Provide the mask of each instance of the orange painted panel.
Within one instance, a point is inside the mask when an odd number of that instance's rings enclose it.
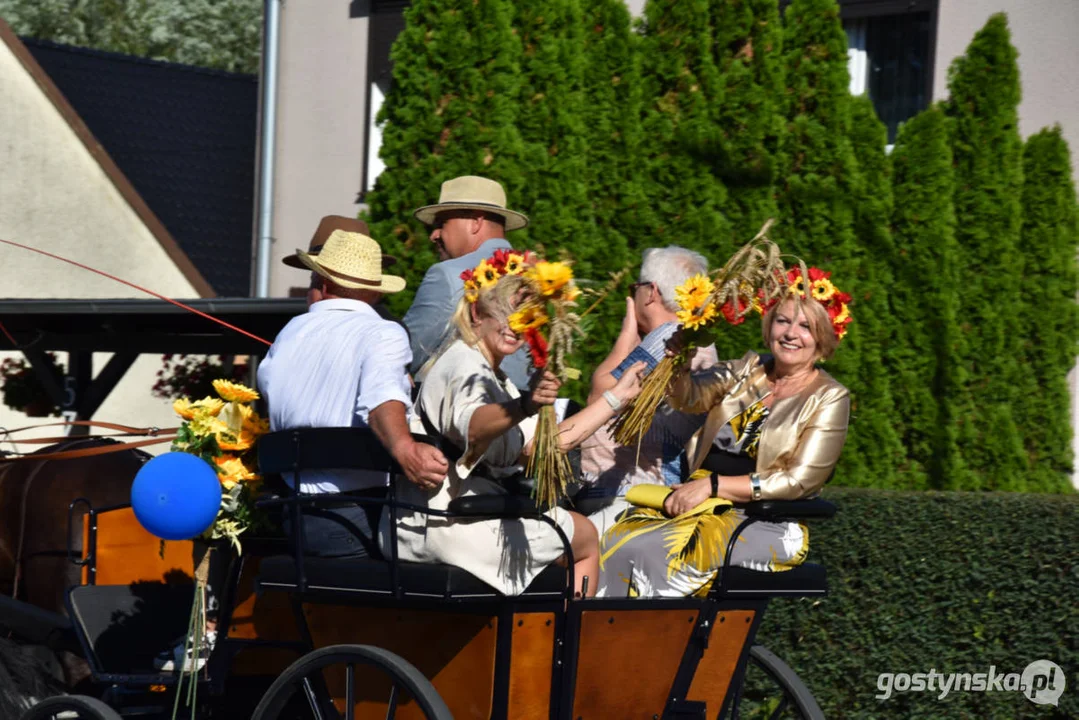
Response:
[[[706,702],[707,707],[706,717],[713,717],[717,716],[730,686],[730,682],[754,619],[755,612],[750,610],[722,611],[717,616],[708,644],[695,673],[687,699]]]
[[[573,718],[584,720],[605,720],[609,718],[650,720],[663,713],[676,673],[697,619],[697,611],[684,609],[680,610],[643,610],[585,611],[582,615]]]
[[[457,720],[486,720],[491,714],[496,650],[497,618],[444,612],[319,605],[304,605],[308,626],[316,648],[339,644],[370,644],[395,652],[413,664],[431,681]],[[385,718],[389,685],[357,666],[357,718]],[[326,673],[326,681],[337,702],[339,710],[343,710],[345,670],[341,667]],[[399,703],[397,718],[422,717],[414,702]]]
[[[97,516],[96,563],[96,583],[102,585],[121,585],[149,581],[177,583],[192,583],[194,566],[191,541],[166,541],[162,552],[162,541],[149,533],[139,523],[130,507],[101,513]],[[84,522],[84,548],[88,548],[89,523]],[[83,582],[87,581],[87,568],[83,569]]]
[[[511,661],[510,669],[508,717],[517,720],[548,720],[550,712],[550,693],[554,646],[555,613],[519,613],[513,617]]]
[[[292,609],[289,592],[266,592],[259,595],[255,594],[255,581],[257,577],[261,558],[252,556],[246,556],[237,586],[228,637],[238,639],[257,639],[267,641],[299,641],[301,638],[295,615]]]

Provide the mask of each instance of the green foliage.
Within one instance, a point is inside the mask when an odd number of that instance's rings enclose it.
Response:
[[[949,72],[950,100],[947,111],[954,120],[953,154],[956,173],[955,208],[958,222],[956,236],[960,248],[959,275],[960,323],[967,340],[962,351],[962,366],[967,375],[966,388],[957,405],[961,453],[972,474],[963,476],[970,488],[1025,490],[1028,465],[1013,409],[1021,382],[1020,354],[1021,298],[1019,240],[1021,224],[1022,173],[1017,108],[1020,96],[1017,54],[1011,43],[1006,17],[998,13],[976,34],[965,54],[955,60]]]
[[[215,68],[233,72],[256,73],[259,66],[262,23],[262,0],[79,0],[0,0],[0,14],[19,35],[184,64]]]
[[[1056,718],[1079,717],[1079,694],[1073,691],[1079,659],[1079,561],[1074,548],[1074,528],[1079,526],[1079,497],[1046,496],[1011,493],[910,493],[834,489],[825,494],[841,508],[834,520],[812,523],[810,561],[824,564],[828,572],[829,595],[823,599],[777,600],[770,605],[757,640],[789,663],[817,698],[826,717],[1009,718],[1035,715]],[[897,693],[886,702],[876,699],[879,672],[987,672],[992,664],[998,673],[1022,672],[1028,663],[1043,658],[1056,662],[1067,673],[1067,687],[1057,708],[1036,707],[1018,692],[955,692],[942,699],[929,692]]]
[[[384,125],[380,156],[386,166],[367,198],[372,234],[387,252],[399,258],[410,288],[415,288],[426,269],[438,259],[425,228],[411,216],[416,208],[436,202],[441,182],[456,176],[478,174],[504,183],[510,208],[530,211],[520,203],[523,189],[532,176],[521,162],[527,150],[517,127],[521,52],[520,40],[511,29],[511,7],[505,0],[417,0],[405,11],[406,25],[390,51],[394,64],[393,83],[378,117]],[[391,296],[390,308],[402,315],[411,301],[411,291]],[[512,232],[510,241],[521,246],[523,238]]]
[[[656,219],[654,227],[642,228],[638,250],[648,246],[680,245],[702,252],[714,263],[725,261],[734,248],[730,240],[730,227],[722,212],[726,197],[726,190],[711,170],[720,145],[720,131],[713,120],[723,99],[720,95],[720,81],[713,56],[710,26],[710,3],[706,0],[649,0],[644,9],[642,53],[646,104],[644,118],[645,134],[651,146],[651,156],[640,160],[646,163],[649,194]]]
[[[1077,354],[1077,323],[1076,290],[1077,286],[1076,251],[1079,229],[1069,150],[1058,126],[1035,134],[1027,140],[1023,155],[1023,217],[1020,252],[1023,260],[1021,299],[1025,314],[1019,326],[1024,388],[1016,403],[1030,465],[1028,489],[1059,491],[1069,488],[1068,476],[1073,468],[1071,444],[1073,433],[1070,420],[1069,391],[1066,375]]]
[[[850,137],[858,171],[857,181],[853,187],[855,204],[853,229],[857,239],[853,256],[836,264],[836,277],[853,296],[857,327],[849,332],[837,357],[836,372],[848,380],[853,395],[851,424],[846,457],[837,473],[841,484],[890,488],[896,486],[898,468],[904,460],[905,450],[895,429],[895,410],[890,373],[881,372],[894,327],[889,314],[888,297],[893,281],[888,261],[892,254],[890,223],[892,208],[891,168],[885,153],[887,130],[877,117],[871,101],[864,96],[850,99],[851,124]]]
[[[895,280],[890,290],[893,337],[886,357],[888,372],[893,376],[897,429],[907,453],[907,463],[899,469],[904,486],[914,489],[963,487],[964,471],[958,449],[953,402],[963,383],[958,351],[962,338],[957,323],[957,271],[958,249],[955,238],[956,220],[953,203],[954,185],[949,120],[940,108],[932,107],[902,125],[892,153],[894,199],[893,226],[894,247],[890,258]]]

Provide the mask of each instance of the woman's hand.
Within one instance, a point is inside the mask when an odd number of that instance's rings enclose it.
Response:
[[[644,370],[648,367],[644,361],[636,362],[626,370],[615,386],[611,391],[621,402],[623,405],[637,397],[641,391]]]
[[[530,399],[530,403],[534,406],[553,405],[558,397],[558,392],[562,383],[555,375],[548,370],[544,370],[535,372],[532,379],[532,389]]]
[[[705,477],[679,485],[666,499],[664,503],[664,512],[671,517],[676,517],[695,508],[711,496],[711,485],[709,477]]]

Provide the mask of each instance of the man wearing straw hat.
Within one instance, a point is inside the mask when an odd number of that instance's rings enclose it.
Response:
[[[381,318],[372,307],[385,294],[404,290],[405,279],[383,273],[383,258],[379,244],[358,230],[351,219],[324,218],[320,231],[326,230],[325,242],[317,254],[298,250],[295,257],[318,277],[318,300],[310,305],[308,312],[292,319],[279,334],[258,369],[259,386],[268,402],[271,431],[303,427],[338,427],[369,426],[401,466],[407,478],[421,488],[434,489],[442,483],[448,468],[445,458],[437,448],[413,441],[407,420],[412,408],[407,368],[411,358],[407,334],[399,324]],[[378,555],[376,539],[380,506],[352,506],[325,510],[304,520],[305,550],[313,554],[334,557]],[[344,492],[364,497],[384,497],[388,478],[379,472],[343,471],[311,471],[301,476],[302,493]]]
[[[436,245],[441,261],[429,268],[416,292],[414,302],[402,320],[411,334],[412,361],[411,368],[414,374],[418,373],[428,359],[440,346],[457,303],[463,295],[462,272],[473,268],[497,250],[512,248],[505,238],[506,232],[526,227],[529,221],[525,215],[507,208],[505,192],[501,184],[486,178],[475,176],[462,176],[443,182],[438,204],[418,208],[413,215],[430,229],[430,240]],[[519,388],[528,388],[528,353],[523,349],[505,360],[500,367]]]
[[[336,230],[342,230],[363,235],[370,235],[369,227],[366,222],[354,218],[333,215],[323,217],[310,242],[307,253],[312,256],[317,255],[330,235]],[[322,281],[318,273],[312,271],[310,282],[306,295],[309,306],[322,299],[321,288]],[[302,270],[308,269],[300,258],[300,251],[281,259],[282,263],[290,267]],[[382,255],[382,269],[385,270],[396,263],[396,258],[388,255]],[[376,308],[382,316],[387,317],[380,304]]]

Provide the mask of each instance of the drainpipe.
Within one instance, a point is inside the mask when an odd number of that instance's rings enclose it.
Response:
[[[261,110],[258,204],[259,211],[258,215],[255,290],[255,297],[265,298],[270,296],[270,272],[272,253],[272,237],[277,81],[277,74],[281,0],[266,0],[264,10],[264,41]]]

